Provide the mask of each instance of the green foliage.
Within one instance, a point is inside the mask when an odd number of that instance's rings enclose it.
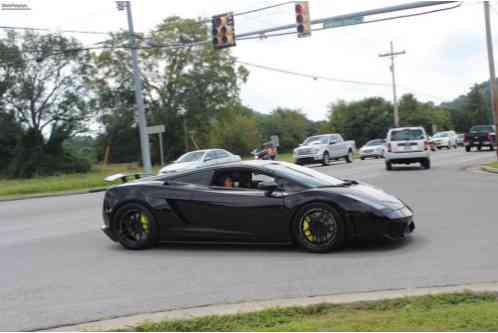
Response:
[[[279,137],[280,145],[279,150],[284,151],[290,150],[302,143],[307,136],[315,133],[316,129],[313,128],[313,123],[304,114],[297,110],[282,108],[277,108],[269,115],[263,115],[259,114],[258,118],[258,130],[262,141],[269,141],[271,135],[278,135]]]
[[[257,126],[255,117],[251,115],[244,115],[233,112],[233,110],[227,110],[220,118],[216,120],[210,130],[209,145],[211,147],[221,147],[241,156],[248,155],[250,151],[257,147],[259,142]]]
[[[384,138],[387,132],[392,125],[393,121],[392,112],[392,104],[379,97],[374,98],[367,98],[360,101],[352,102],[339,101],[338,103],[330,105],[328,114],[329,120],[329,125],[333,132],[341,133],[345,139],[355,139],[357,146],[361,146],[369,140],[377,138]]]
[[[426,103],[421,103],[411,94],[404,94],[400,100],[399,104],[400,126],[404,127],[415,126],[420,126],[424,127],[427,133],[432,134],[433,132],[433,128],[439,131],[444,130],[448,130],[453,128],[448,111],[442,108],[435,107],[433,103],[430,102]]]
[[[362,302],[342,305],[322,304],[303,307],[277,308],[250,313],[221,316],[212,316],[180,321],[165,321],[158,323],[145,323],[132,329],[138,331],[280,331],[456,331],[496,331],[498,327],[498,304],[496,294],[457,293],[441,295],[404,298],[373,302]]]

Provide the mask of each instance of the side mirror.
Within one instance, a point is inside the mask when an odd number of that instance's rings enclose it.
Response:
[[[259,183],[258,182],[257,188],[266,192],[266,195],[270,195],[279,187],[277,183],[274,181],[264,181]]]

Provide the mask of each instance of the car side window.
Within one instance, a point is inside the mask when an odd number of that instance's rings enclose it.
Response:
[[[273,181],[279,185],[280,191],[291,193],[294,192],[298,192],[304,190],[304,188],[298,184],[290,180],[285,179],[280,177],[274,177],[267,174],[257,172],[253,172],[252,177],[252,181],[254,185],[255,188],[257,188],[257,183],[264,181]]]
[[[217,158],[225,158],[229,157],[229,154],[225,151],[221,150],[217,150],[216,152]]]
[[[173,178],[174,181],[182,183],[198,185],[207,186],[209,186],[211,182],[213,175],[213,171],[211,170],[203,170],[205,171],[201,171],[190,173]]]
[[[217,153],[216,155],[216,151],[209,151],[204,158],[205,163],[207,161],[209,161],[214,160],[218,158]]]

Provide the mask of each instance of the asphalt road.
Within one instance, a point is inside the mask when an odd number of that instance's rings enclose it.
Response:
[[[493,159],[491,152],[467,153],[460,151],[440,151],[433,154],[433,168],[427,171],[416,168],[403,168],[390,172],[385,171],[382,160],[356,161],[352,164],[340,163],[316,169],[339,177],[363,180],[380,187],[400,197],[415,209],[417,228],[413,236],[403,242],[387,244],[355,244],[340,252],[321,255],[305,253],[288,246],[180,245],[165,245],[152,250],[133,252],[113,243],[99,230],[102,193],[0,203],[0,330],[32,330],[132,314],[208,304],[386,289],[498,281],[498,211],[497,207],[498,175],[465,171],[464,167]]]

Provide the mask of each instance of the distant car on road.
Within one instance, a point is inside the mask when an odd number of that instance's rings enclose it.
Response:
[[[468,133],[465,134],[464,142],[466,151],[469,152],[474,147],[480,150],[484,147],[489,147],[490,150],[494,150],[496,145],[496,127],[493,125],[480,125],[476,126],[473,126]]]
[[[445,131],[441,132],[438,132],[433,135],[432,138],[433,145],[438,149],[447,148],[445,149],[457,148],[457,136],[455,132],[453,131]]]
[[[295,163],[300,165],[316,163],[321,163],[324,165],[329,165],[331,161],[335,160],[344,159],[350,164],[353,160],[353,154],[356,148],[355,141],[344,141],[342,136],[339,134],[322,134],[324,135],[319,135],[308,137],[298,148],[294,149],[294,159]]]
[[[375,139],[369,141],[363,146],[359,149],[359,155],[361,160],[363,160],[368,157],[378,158],[382,158],[384,155],[385,144],[386,140],[384,139]]]
[[[387,141],[387,149],[384,156],[385,160],[386,170],[392,170],[392,164],[403,164],[420,163],[424,169],[430,169],[431,165],[429,145],[427,143],[427,136],[423,127],[406,127],[404,128],[394,128],[389,130],[386,141]]]
[[[147,178],[113,187],[106,192],[103,204],[103,230],[113,241],[120,242],[125,248],[135,250],[151,247],[162,241],[255,242],[295,243],[309,252],[327,252],[339,248],[349,239],[377,238],[402,239],[414,230],[413,212],[404,202],[377,188],[351,180],[341,180],[308,168],[285,162],[254,160],[213,166],[187,172],[173,173]]]
[[[175,162],[160,169],[159,173],[164,174],[174,172],[184,171],[196,169],[205,166],[234,162],[241,161],[241,156],[233,154],[223,149],[208,149],[206,150],[200,150],[189,152],[185,154],[178,158]]]

